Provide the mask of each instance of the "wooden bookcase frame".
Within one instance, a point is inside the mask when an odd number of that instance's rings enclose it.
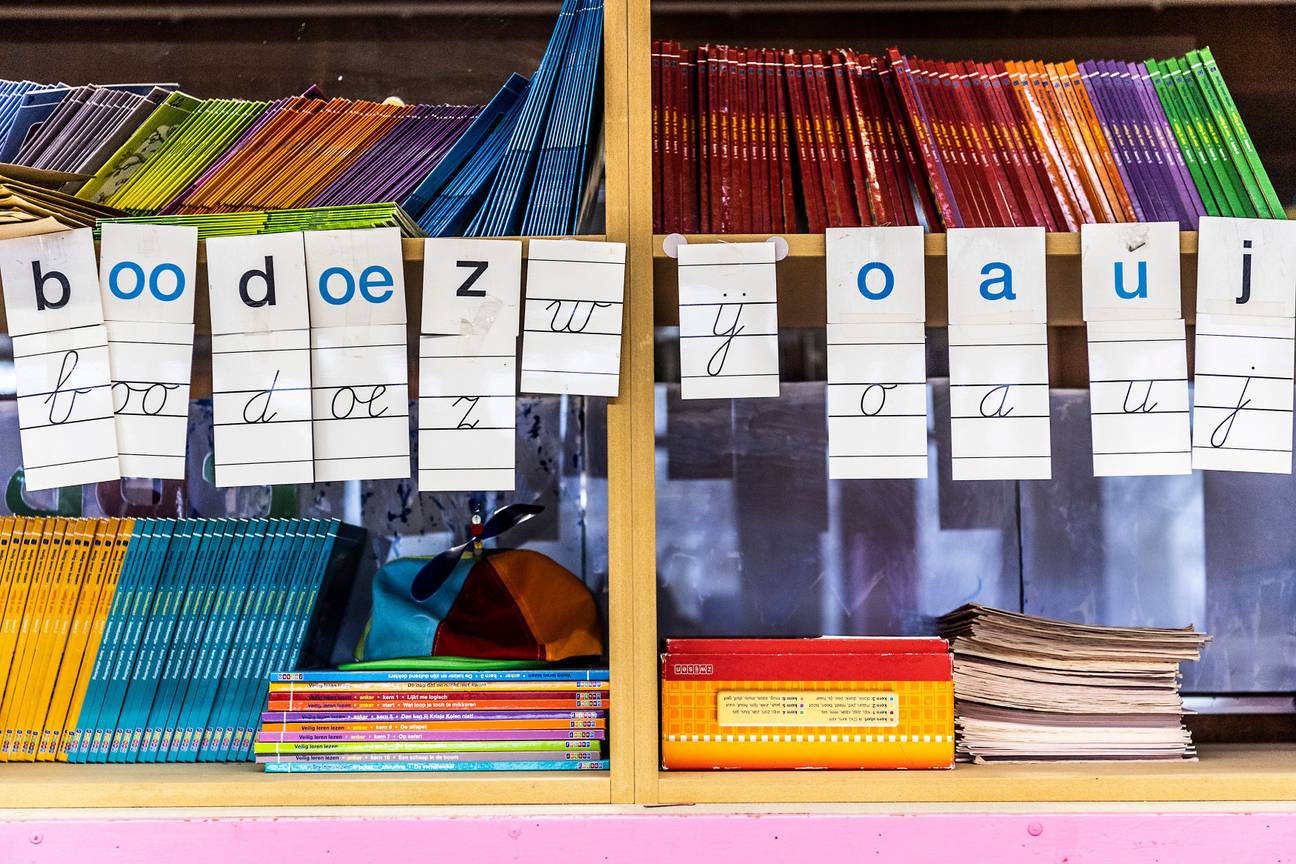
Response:
[[[991,806],[1017,803],[1136,802],[1153,809],[1169,802],[1296,802],[1296,745],[1205,746],[1200,763],[1086,765],[972,766],[937,772],[663,772],[659,767],[654,388],[654,326],[675,323],[675,264],[661,252],[661,237],[652,235],[650,0],[604,0],[604,133],[606,176],[606,239],[627,243],[627,280],[620,397],[608,402],[609,656],[612,676],[611,771],[589,774],[264,775],[253,766],[212,764],[71,766],[58,764],[0,764],[0,810],[151,807],[248,808],[511,804],[797,803],[878,802],[901,806],[919,801]],[[1053,383],[1084,382],[1082,343],[1078,236],[1054,233],[1047,239]],[[788,258],[778,265],[781,293],[804,301],[782,313],[783,326],[823,325],[824,244],[822,236],[791,235]],[[944,325],[944,236],[927,236],[930,324]],[[1195,298],[1196,235],[1182,237],[1185,314],[1191,324]],[[417,323],[422,246],[406,240],[407,289],[412,321]],[[695,236],[691,242],[711,242],[715,236]],[[726,240],[765,239],[734,235]]]
[[[1207,807],[1238,801],[1296,802],[1296,744],[1246,745],[1204,745],[1200,762],[960,766],[950,771],[669,772],[660,770],[658,713],[659,641],[657,611],[653,365],[651,361],[652,327],[677,324],[676,263],[662,252],[662,235],[651,236],[652,177],[642,166],[651,165],[651,5],[649,0],[631,0],[628,12],[629,119],[630,213],[628,344],[637,346],[623,376],[622,391],[636,417],[630,454],[634,460],[632,515],[634,640],[632,709],[635,741],[635,801],[646,804],[733,803],[888,803],[941,802],[992,806],[1006,802],[1142,802],[1151,809],[1169,802],[1194,802]],[[1079,234],[1049,234],[1046,239],[1051,379],[1054,386],[1087,386],[1080,280]],[[780,304],[781,327],[823,327],[825,319],[825,268],[823,235],[786,235],[790,254],[777,265],[780,299],[795,298],[799,302]],[[947,304],[944,235],[926,236],[928,325],[944,327]],[[1181,234],[1183,308],[1187,324],[1193,324],[1196,295],[1196,233]],[[696,235],[689,242],[764,240],[766,235]]]

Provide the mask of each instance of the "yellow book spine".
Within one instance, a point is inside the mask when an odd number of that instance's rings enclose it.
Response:
[[[18,626],[14,644],[12,665],[0,710],[0,726],[3,730],[0,740],[0,761],[17,761],[11,752],[10,743],[17,729],[22,700],[30,670],[31,655],[35,640],[32,632],[39,629],[49,586],[45,581],[52,552],[56,526],[61,527],[65,519],[39,518],[35,520],[34,529],[24,541],[27,552],[24,563],[28,585],[27,598]]]
[[[28,553],[29,523],[35,520],[15,516],[6,563],[9,574],[9,586],[3,618],[0,622],[0,709],[2,709],[3,697],[13,670],[13,657],[17,634],[24,610],[29,587],[29,576],[25,564]],[[3,715],[0,713],[0,733],[3,729]]]
[[[73,520],[61,517],[55,520],[55,527],[46,549],[40,581],[40,590],[25,648],[24,671],[16,697],[15,706],[5,744],[10,761],[32,761],[24,751],[24,743],[34,715],[37,711],[37,689],[44,672],[43,663],[53,636],[53,624],[57,617],[66,559],[73,542],[75,529]]]
[[[56,759],[64,762],[68,760],[67,749],[76,730],[79,716],[101,642],[116,587],[133,532],[134,519],[110,520],[111,542],[104,551],[104,575],[86,644],[76,676],[76,680],[57,750]]]
[[[70,645],[70,638],[82,596],[86,593],[89,564],[99,520],[81,519],[75,523],[63,573],[63,585],[47,654],[43,659],[42,676],[35,691],[36,709],[22,745],[23,753],[36,761],[49,761],[53,754],[42,756],[41,743],[46,737],[46,730],[52,723],[61,729],[63,717],[58,712],[56,692]]]
[[[88,543],[81,586],[69,625],[66,644],[55,676],[49,706],[36,751],[36,761],[52,761],[56,755],[76,681],[102,585],[104,548],[111,543],[112,529],[110,520],[98,519],[89,522]]]
[[[17,579],[16,569],[14,562],[16,555],[15,550],[20,548],[18,535],[19,517],[0,517],[0,631],[3,631],[4,623],[7,614],[10,597],[16,595],[15,586]],[[9,657],[0,655],[0,694],[3,693],[9,666]]]

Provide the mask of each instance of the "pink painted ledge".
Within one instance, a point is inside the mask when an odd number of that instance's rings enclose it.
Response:
[[[521,817],[514,815],[429,815],[411,818],[275,818],[73,819],[0,822],[0,861],[4,864],[284,864],[356,864],[554,862],[561,864],[705,864],[773,862],[843,864],[870,862],[913,864],[1129,864],[1149,862],[1164,864],[1296,864],[1296,812],[1062,813],[945,813],[895,814],[696,813],[652,809],[612,815],[582,813]]]

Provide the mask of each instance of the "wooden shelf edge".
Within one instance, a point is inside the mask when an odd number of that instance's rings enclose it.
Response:
[[[0,810],[92,808],[354,806],[518,804],[608,804],[611,799],[610,772],[482,772],[268,775],[252,764],[90,765],[45,764],[0,764]]]
[[[825,254],[824,234],[780,234],[774,232],[769,234],[694,234],[684,235],[690,243],[739,242],[761,242],[773,236],[782,236],[788,243],[788,258],[822,258]],[[1045,250],[1048,257],[1078,257],[1080,253],[1080,234],[1076,232],[1054,232],[1045,234]],[[942,233],[929,233],[924,236],[925,254],[929,257],[944,257],[946,253],[946,235]],[[1198,233],[1191,232],[1180,232],[1180,251],[1182,255],[1195,255],[1198,247]],[[667,259],[661,245],[667,235],[656,233],[653,237],[653,254],[655,259]]]
[[[1204,802],[1243,801],[1296,802],[1296,745],[1215,745],[1206,747],[1199,762],[1058,763],[1009,765],[960,765],[950,771],[916,771],[658,772],[658,801],[663,804],[782,803],[920,803]]]

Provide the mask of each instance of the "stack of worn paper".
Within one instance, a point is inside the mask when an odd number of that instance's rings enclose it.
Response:
[[[1140,759],[1190,759],[1196,756],[1189,732],[1183,725],[1179,664],[1198,659],[1208,636],[1191,629],[1112,627],[1075,624],[968,604],[940,618],[941,635],[950,640],[954,656],[955,707],[958,756],[980,762],[1017,761]]]

